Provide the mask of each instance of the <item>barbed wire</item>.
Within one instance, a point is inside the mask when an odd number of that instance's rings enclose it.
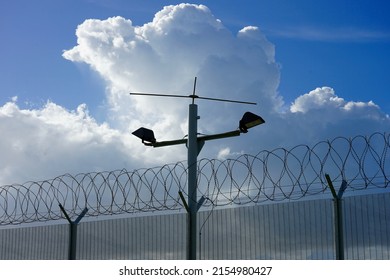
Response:
[[[390,157],[388,153],[390,146],[390,133],[375,133],[368,136],[360,135],[352,138],[338,137],[332,140],[322,141],[313,146],[299,145],[289,149],[279,148],[269,151],[262,151],[255,155],[244,154],[232,159],[202,159],[198,161],[198,185],[199,195],[206,198],[205,205],[221,206],[298,199],[308,196],[324,193],[328,187],[324,175],[330,173],[335,183],[346,180],[348,184],[347,190],[362,190],[370,188],[389,188],[390,170]],[[187,170],[186,161],[159,167],[129,171],[125,169],[121,170],[85,173],[75,175],[67,174],[49,180],[19,184],[0,186],[0,225],[16,224],[39,221],[57,220],[63,218],[58,205],[63,205],[70,217],[76,217],[84,208],[88,208],[87,216],[92,216],[183,209],[178,191],[187,194]]]

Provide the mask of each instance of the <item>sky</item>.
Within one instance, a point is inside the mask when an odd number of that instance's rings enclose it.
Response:
[[[182,139],[187,133],[187,100],[129,96],[130,91],[175,94],[191,94],[195,76],[197,79],[197,95],[257,102],[256,106],[222,103],[199,100],[199,133],[210,134],[236,129],[243,112],[250,111],[262,116],[266,123],[237,138],[213,141],[206,144],[199,157],[224,159],[246,153],[255,154],[264,149],[287,148],[300,144],[311,145],[319,141],[341,136],[368,135],[377,131],[390,131],[389,71],[390,61],[390,20],[387,14],[390,5],[384,1],[267,1],[263,0],[223,1],[196,1],[186,4],[176,1],[72,0],[0,1],[0,129],[2,137],[0,144],[0,185],[47,179],[66,173],[149,167],[186,160],[186,146],[158,148],[145,147],[131,132],[142,126],[153,129],[157,140]]]

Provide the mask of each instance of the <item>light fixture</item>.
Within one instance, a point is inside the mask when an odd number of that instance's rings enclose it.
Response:
[[[241,120],[239,122],[239,130],[243,133],[247,133],[249,128],[265,123],[264,119],[261,117],[257,115],[250,112],[246,112],[243,116]]]
[[[202,141],[213,140],[217,139],[230,137],[234,136],[238,136],[242,133],[247,133],[249,128],[265,123],[263,118],[255,114],[247,111],[239,122],[239,130],[236,130],[218,134],[208,135],[197,137],[198,140]],[[168,141],[157,142],[154,134],[153,130],[146,128],[142,127],[131,133],[141,139],[143,144],[147,146],[160,147],[187,143],[187,139],[180,139],[176,140]]]
[[[156,143],[156,139],[155,139],[153,130],[142,127],[133,132],[131,133],[141,139],[143,144],[148,145],[154,145],[152,144]]]

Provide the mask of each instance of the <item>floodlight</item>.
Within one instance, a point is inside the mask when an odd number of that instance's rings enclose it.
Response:
[[[246,112],[243,116],[241,120],[239,122],[239,130],[243,133],[247,133],[249,128],[265,123],[264,119],[261,117],[257,115],[250,112]]]
[[[153,143],[151,144],[156,143],[156,140],[154,136],[154,132],[152,130],[142,127],[138,129],[135,131],[131,133],[136,136],[142,140],[142,143],[146,144]],[[145,141],[147,142],[149,143],[145,143]]]

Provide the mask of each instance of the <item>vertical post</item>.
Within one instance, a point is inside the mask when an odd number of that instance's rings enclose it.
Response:
[[[343,231],[343,226],[342,221],[343,223],[342,212],[342,202],[341,198],[336,197],[338,198],[334,198],[334,202],[335,220],[335,237],[337,241],[336,242],[336,259],[339,260],[344,260],[344,252]]]
[[[68,256],[68,260],[76,260],[77,236],[77,226],[80,221],[84,217],[88,210],[89,209],[85,208],[75,221],[72,221],[62,205],[60,203],[59,205],[60,209],[63,213],[65,217],[68,221],[70,225],[69,244]]]
[[[68,260],[76,260],[76,254],[77,236],[77,223],[76,225],[73,221],[71,224],[70,222],[70,232],[69,247],[68,256]]]
[[[326,179],[330,188],[333,197],[334,207],[334,233],[336,256],[336,260],[344,260],[344,243],[343,224],[342,201],[342,196],[347,186],[347,183],[344,179],[337,195],[334,187],[329,175],[325,174]]]
[[[197,113],[197,105],[193,103],[189,105],[188,135],[188,206],[189,210],[188,217],[188,230],[187,232],[188,236],[187,243],[188,241],[187,255],[187,259],[192,260],[196,260],[197,240],[197,174],[197,157],[199,150],[198,151],[197,134],[197,122],[198,118]]]

